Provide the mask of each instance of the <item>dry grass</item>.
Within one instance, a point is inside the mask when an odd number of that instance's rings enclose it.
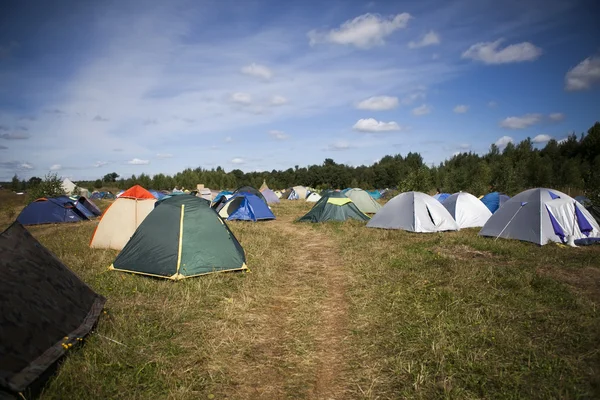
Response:
[[[600,246],[574,249],[479,238],[474,230],[430,235],[368,229],[362,223],[298,224],[291,222],[312,207],[305,202],[286,202],[274,207],[277,221],[228,224],[246,249],[250,273],[215,274],[176,283],[106,270],[118,252],[89,249],[88,244],[96,222],[30,227],[34,235],[107,300],[107,312],[81,348],[72,350],[40,397],[44,399],[84,398],[88,399],[323,398],[600,398],[600,322],[597,309]],[[10,221],[0,214],[0,225],[6,226]]]

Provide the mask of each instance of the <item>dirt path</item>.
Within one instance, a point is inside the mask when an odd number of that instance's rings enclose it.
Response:
[[[344,374],[346,367],[344,344],[348,331],[348,309],[345,294],[347,278],[335,243],[324,233],[317,232],[308,224],[293,224],[290,218],[281,218],[270,225],[287,242],[282,245],[286,250],[273,277],[273,285],[264,299],[258,299],[246,309],[232,310],[232,319],[237,319],[244,312],[244,335],[238,340],[248,340],[247,347],[233,356],[225,374],[237,377],[228,383],[231,390],[224,391],[224,396],[232,398],[254,398],[275,399],[282,398],[345,399]]]

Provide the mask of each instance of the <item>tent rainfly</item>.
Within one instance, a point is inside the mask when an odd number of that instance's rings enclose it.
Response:
[[[298,220],[298,222],[311,222],[315,223],[319,222],[336,221],[345,221],[348,219],[354,219],[360,221],[368,221],[369,217],[360,211],[356,205],[348,198],[340,192],[337,192],[324,196],[319,200],[316,203],[310,211]]]
[[[244,193],[236,194],[226,202],[218,212],[221,217],[230,221],[235,220],[255,221],[264,220],[271,220],[276,218],[266,203],[256,196],[246,192]]]
[[[321,198],[321,197],[318,193],[314,192],[312,192],[306,199],[307,202],[311,202],[314,203],[318,202]]]
[[[379,203],[377,203],[369,193],[359,188],[354,188],[346,191],[345,195],[352,200],[355,205],[364,213],[369,213],[374,214],[378,212],[382,207]]]
[[[279,198],[277,196],[273,191],[269,189],[264,189],[266,190],[262,190],[261,192],[267,201],[268,204],[279,204],[280,202]]]
[[[465,192],[460,192],[452,195],[444,200],[442,204],[448,211],[457,223],[460,228],[482,227],[492,215],[491,211],[478,199],[474,196]]]

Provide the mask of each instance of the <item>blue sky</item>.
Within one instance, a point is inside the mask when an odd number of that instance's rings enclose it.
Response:
[[[549,138],[564,139],[570,131],[583,132],[600,118],[600,26],[595,18],[600,8],[594,1],[533,0],[383,1],[107,1],[97,2],[63,1],[25,3],[21,1],[5,0],[0,18],[0,180],[8,180],[16,173],[25,179],[52,171],[73,179],[96,179],[113,170],[123,176],[143,173],[175,173],[187,167],[264,170],[319,164],[328,157],[350,165],[370,164],[387,154],[420,152],[428,163],[438,163],[461,151],[487,152],[491,143],[504,144],[530,137],[542,146]]]

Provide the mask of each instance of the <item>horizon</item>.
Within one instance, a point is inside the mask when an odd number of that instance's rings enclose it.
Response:
[[[500,9],[491,1],[462,0],[451,4],[433,1],[375,2],[299,2],[247,1],[241,9],[232,1],[117,2],[89,3],[61,1],[31,7],[14,0],[7,1],[0,22],[0,182],[46,175],[49,171],[76,181],[90,181],[116,171],[120,176],[174,174],[187,168],[267,171],[321,164],[326,157],[349,166],[371,165],[386,155],[420,153],[427,165],[437,165],[460,152],[487,153],[492,142],[500,148],[530,138],[539,149],[552,139],[561,141],[574,132],[578,137],[598,120],[597,106],[600,102],[600,30],[593,19],[600,7],[591,0],[570,2],[533,0],[504,2]]]

